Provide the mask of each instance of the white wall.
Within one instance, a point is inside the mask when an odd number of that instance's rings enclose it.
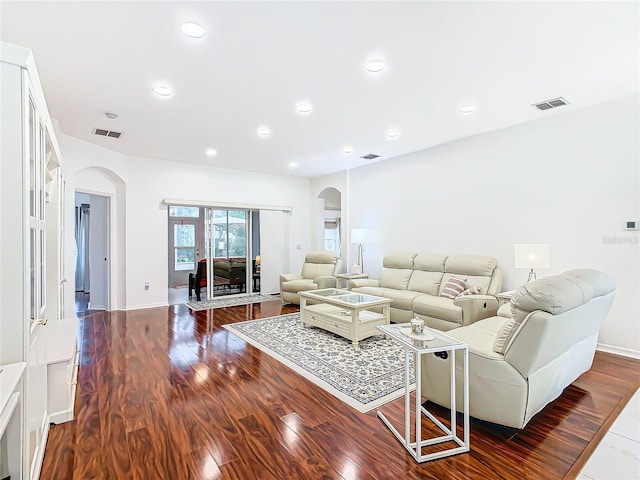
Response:
[[[348,198],[349,227],[374,228],[380,239],[378,243],[365,246],[365,265],[374,278],[379,274],[383,255],[399,251],[488,254],[497,258],[505,273],[504,290],[515,288],[527,280],[527,272],[514,269],[514,243],[549,243],[552,269],[538,272],[542,277],[574,268],[596,268],[614,277],[618,283],[617,297],[609,318],[601,333],[600,343],[640,354],[639,261],[638,233],[623,230],[625,220],[639,220],[639,99],[638,95],[587,108],[541,114],[542,120],[453,142],[349,171]],[[334,176],[314,180],[312,196],[317,187],[332,186]]]
[[[123,227],[115,240],[116,270],[121,267],[123,279],[112,269],[112,287],[125,286],[124,296],[112,304],[112,309],[130,309],[164,305],[168,304],[168,236],[167,206],[162,203],[164,198],[214,202],[291,206],[293,210],[289,223],[289,245],[300,245],[300,250],[290,249],[289,264],[293,272],[301,269],[303,254],[298,254],[308,250],[311,241],[310,226],[309,179],[270,175],[182,163],[126,156],[59,133],[58,136],[63,157],[68,191],[79,190],[99,194],[111,188],[115,203],[122,206],[122,212],[116,207],[116,223],[124,218]],[[85,174],[90,166],[113,172],[122,182],[125,191],[119,193],[115,187],[88,185],[92,180]],[[150,290],[144,291],[144,282],[150,282]],[[66,252],[74,248],[71,242]],[[69,231],[73,231],[72,224],[68,224]],[[71,263],[69,271],[74,271]]]

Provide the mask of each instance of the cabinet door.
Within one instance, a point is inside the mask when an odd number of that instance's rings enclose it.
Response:
[[[46,307],[45,268],[45,193],[44,189],[45,175],[45,128],[31,93],[30,82],[25,72],[23,85],[25,94],[25,139],[24,150],[26,159],[24,163],[25,177],[29,179],[29,186],[26,215],[28,227],[26,251],[26,270],[29,274],[26,280],[28,308],[26,308],[27,316],[24,320],[27,324],[26,353],[27,368],[26,373],[25,447],[26,457],[25,471],[29,471],[29,478],[33,479],[38,478],[43,454],[45,434],[47,427],[47,383],[46,350],[41,331],[46,324],[45,311]]]

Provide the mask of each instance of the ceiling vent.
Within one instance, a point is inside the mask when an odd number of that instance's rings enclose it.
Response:
[[[376,155],[376,154],[371,153],[360,157],[361,158],[369,160],[372,160],[380,157],[380,155]]]
[[[111,131],[97,128],[93,131],[95,135],[104,136],[114,138],[119,138],[122,134],[121,132]]]
[[[563,97],[560,97],[537,103],[532,105],[539,110],[546,110],[563,106],[569,103]]]

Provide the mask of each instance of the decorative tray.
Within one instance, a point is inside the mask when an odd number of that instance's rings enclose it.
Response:
[[[434,340],[435,336],[431,333],[425,330],[422,334],[416,334],[412,333],[410,326],[409,328],[401,328],[400,331],[403,334],[413,339],[421,340],[425,341]]]

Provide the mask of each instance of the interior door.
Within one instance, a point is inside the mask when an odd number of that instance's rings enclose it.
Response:
[[[29,471],[29,478],[34,479],[38,477],[43,454],[45,434],[47,429],[47,382],[46,353],[43,335],[41,331],[45,327],[47,320],[45,316],[46,305],[45,270],[46,259],[45,188],[45,129],[31,95],[25,95],[25,106],[27,126],[24,146],[28,160],[25,164],[25,176],[29,178],[28,219],[29,230],[26,261],[29,274],[26,285],[28,293],[27,298],[30,304],[26,310],[29,315],[25,320],[29,326],[26,341],[26,358],[27,362],[26,377],[27,386],[25,420],[27,429],[25,441],[26,455],[25,471]],[[25,74],[25,91],[31,91],[28,78]]]

